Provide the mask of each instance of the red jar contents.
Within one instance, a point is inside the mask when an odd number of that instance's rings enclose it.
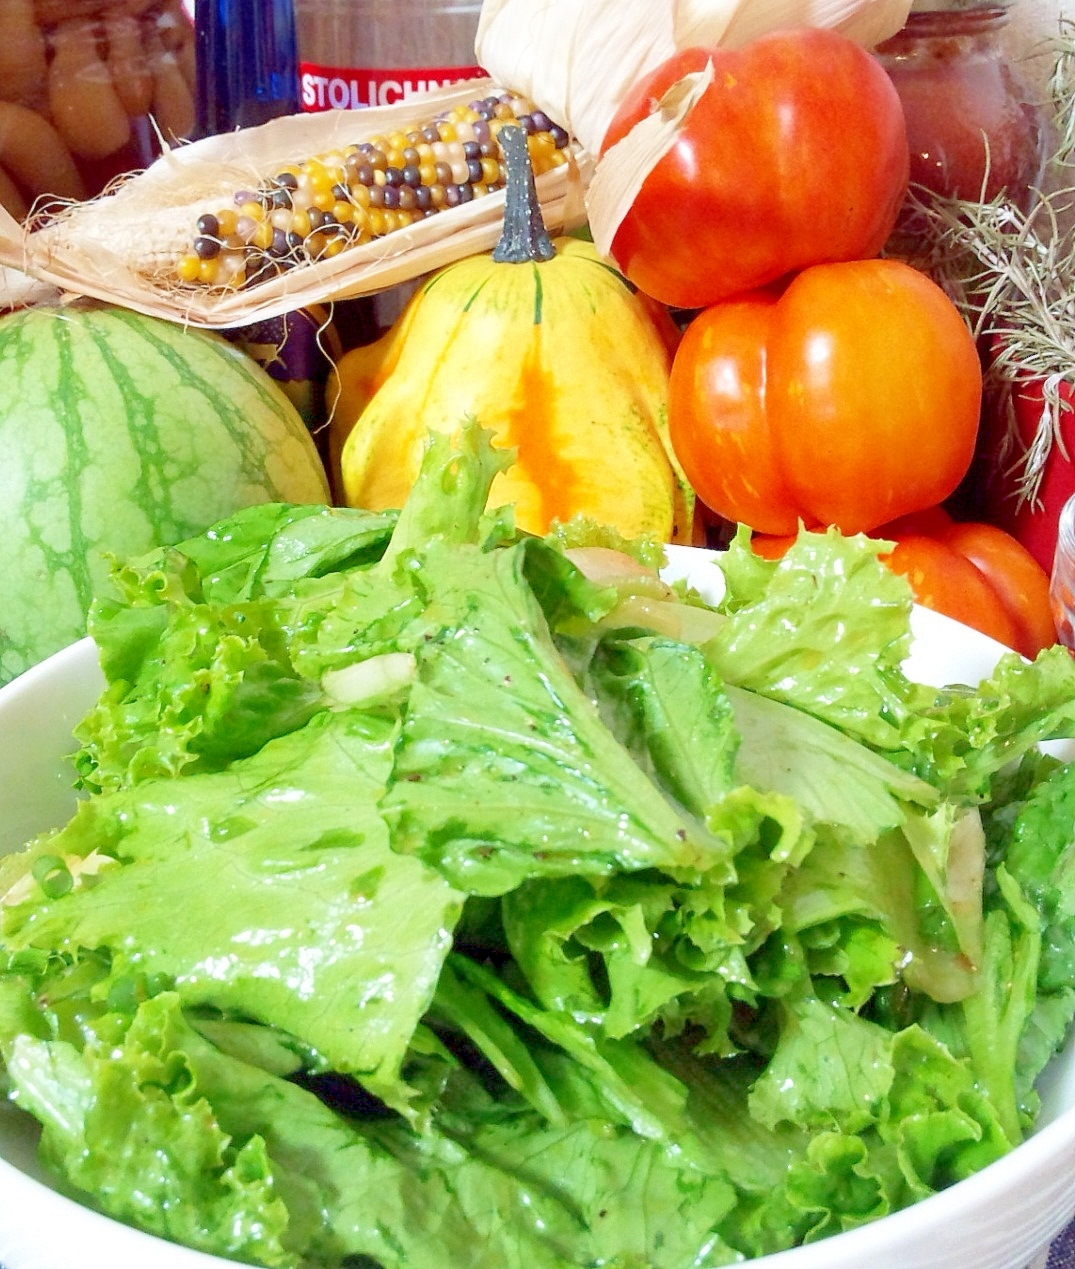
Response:
[[[938,194],[969,200],[991,199],[1003,190],[1011,201],[1026,210],[1032,188],[1040,182],[1045,162],[1046,130],[1043,111],[1032,99],[1032,93],[1006,56],[1002,37],[1010,10],[1002,3],[943,9],[940,0],[928,11],[912,12],[903,30],[877,47],[876,53],[892,79],[903,102],[911,154],[910,181]]]
[[[1059,641],[1071,650],[1075,650],[1075,494],[1062,507],[1058,520],[1058,533],[1051,578],[1050,599]]]

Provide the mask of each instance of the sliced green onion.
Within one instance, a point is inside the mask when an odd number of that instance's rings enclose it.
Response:
[[[74,879],[65,861],[58,856],[46,854],[38,857],[34,862],[31,870],[33,876],[49,899],[56,899],[69,892],[73,887]]]

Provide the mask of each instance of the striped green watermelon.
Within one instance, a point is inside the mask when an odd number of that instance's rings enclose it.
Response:
[[[0,684],[84,634],[88,603],[109,572],[105,553],[127,556],[189,537],[243,506],[272,501],[319,504],[330,499],[324,470],[306,426],[286,395],[259,364],[224,338],[108,306],[23,309],[0,318]]]

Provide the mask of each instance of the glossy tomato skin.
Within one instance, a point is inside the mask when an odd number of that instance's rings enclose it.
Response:
[[[674,358],[669,391],[669,419],[671,442],[687,478],[703,502],[718,514],[769,534],[790,534],[798,531],[799,508],[777,465],[767,403],[766,364],[777,299],[776,294],[756,293],[706,309],[688,326]]]
[[[977,351],[963,318],[937,285],[920,272],[897,260],[875,259],[814,266],[797,274],[782,291],[767,290],[714,305],[700,313],[687,329],[673,363],[669,407],[670,434],[676,453],[700,499],[719,515],[767,534],[793,534],[800,526],[835,525],[846,533],[867,532],[897,517],[936,505],[955,490],[973,458],[981,398],[981,371]]]
[[[892,568],[908,578],[917,601],[993,636],[1030,659],[1057,641],[1049,594],[1049,578],[1038,562],[1018,540],[994,524],[979,522],[956,522],[939,506],[879,527],[872,536],[896,542],[896,549],[883,559]]]
[[[909,513],[885,524],[873,531],[871,535],[877,538],[896,540],[900,537],[912,533],[941,538],[956,522],[944,507],[938,505]]]
[[[820,523],[837,525],[845,534],[870,530],[880,523],[939,503],[956,489],[972,462],[980,415],[981,367],[976,345],[961,315],[941,289],[920,271],[892,259],[857,261],[805,270],[792,281],[781,299],[770,361],[773,383],[779,394],[780,427],[775,431],[779,462],[795,497]]]
[[[1019,635],[1016,625],[1001,599],[981,572],[965,557],[946,543],[924,535],[908,534],[897,542],[891,554],[883,558],[891,570],[906,577],[917,602],[982,632],[1011,648],[1017,648]]]
[[[909,156],[902,105],[893,84],[876,60],[851,40],[833,31],[803,28],[764,35],[738,49],[686,49],[675,55],[634,88],[615,115],[601,150],[606,150],[653,110],[673,84],[713,62],[714,78],[686,119],[677,140],[652,170],[614,237],[611,254],[622,271],[639,289],[668,304],[692,309],[768,283],[811,264],[876,256],[889,236],[907,188]]]
[[[992,524],[970,522],[954,524],[940,536],[943,542],[957,550],[977,567],[1000,597],[1016,626],[1017,640],[1014,647],[1031,659],[1041,650],[1057,642],[1057,634],[1050,604],[1049,576],[1026,547],[1005,531]]]
[[[753,534],[751,541],[751,550],[761,558],[773,561],[782,559],[787,552],[797,541],[797,535],[791,534],[782,535],[760,534]]]

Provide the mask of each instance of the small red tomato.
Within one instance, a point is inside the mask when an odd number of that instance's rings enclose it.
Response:
[[[602,146],[602,154],[650,114],[660,110],[663,97],[686,76],[713,67],[712,81],[686,116],[675,142],[653,167],[614,236],[611,251],[618,266],[640,290],[674,307],[697,308],[763,285],[812,264],[871,257],[882,250],[908,188],[909,154],[901,100],[888,75],[871,55],[847,37],[830,30],[799,28],[767,34],[737,49],[693,48],[677,53],[633,88],[615,114]]]
[[[898,540],[892,553],[882,558],[892,571],[907,578],[916,602],[950,617],[984,633],[1011,648],[1017,648],[1018,632],[1014,621],[996,592],[981,572],[954,548],[932,537],[910,534]]]
[[[954,522],[943,508],[937,507],[890,523],[874,531],[873,537],[895,541],[895,551],[882,558],[889,567],[907,577],[917,601],[986,633],[1030,658],[1058,641],[1049,599],[1049,577],[1027,549],[1008,533],[993,524],[977,522]]]
[[[761,558],[773,561],[781,559],[797,540],[797,535],[793,534],[784,535],[754,534],[750,543],[752,551]]]
[[[938,505],[921,510],[909,513],[871,531],[871,536],[878,538],[895,540],[908,534],[922,534],[932,537],[941,537],[954,523],[953,518],[944,507]]]
[[[975,565],[997,592],[1016,625],[1018,640],[1015,645],[1025,656],[1032,658],[1042,649],[1055,643],[1057,638],[1049,593],[1049,576],[1027,549],[1010,534],[991,524],[970,522],[955,524],[938,536],[947,545],[958,551]]]

